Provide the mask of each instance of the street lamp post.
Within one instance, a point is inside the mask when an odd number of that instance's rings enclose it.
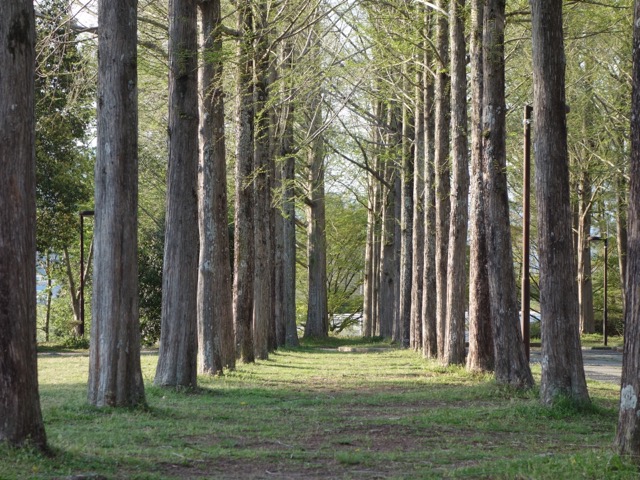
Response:
[[[603,336],[604,346],[607,346],[608,341],[607,332],[608,303],[608,238],[603,238],[599,236],[590,236],[588,241],[602,241],[604,245],[604,266],[603,279],[604,287],[603,285],[604,295],[603,318]]]
[[[523,122],[524,128],[523,183],[523,223],[522,246],[523,254],[521,293],[521,327],[526,356],[530,359],[530,280],[529,276],[530,270],[530,197],[530,175],[531,141],[531,126],[532,106],[527,104],[524,108],[524,118]]]
[[[80,323],[78,331],[80,337],[84,337],[85,317],[84,288],[85,284],[84,271],[84,216],[94,216],[94,210],[85,210],[80,212],[79,211],[80,223],[80,290],[79,294],[80,298]]]

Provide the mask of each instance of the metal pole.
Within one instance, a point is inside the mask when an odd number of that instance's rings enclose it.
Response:
[[[524,111],[524,138],[523,173],[523,218],[522,251],[523,258],[522,273],[521,296],[521,324],[523,340],[527,359],[530,359],[530,279],[529,275],[530,265],[530,168],[531,146],[531,122],[532,106],[525,104]]]
[[[80,337],[84,337],[84,327],[85,323],[84,308],[84,220],[83,222],[84,217],[83,212],[80,212],[80,280],[80,322],[78,330]]]
[[[604,268],[604,297],[603,320],[603,332],[604,346],[607,346],[607,339],[608,341],[607,332],[608,303],[608,238],[604,238],[604,257],[605,261]]]

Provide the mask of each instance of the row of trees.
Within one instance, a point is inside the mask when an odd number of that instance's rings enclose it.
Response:
[[[325,161],[328,151],[364,168],[370,175],[365,276],[364,332],[391,337],[447,364],[464,363],[464,297],[469,286],[469,369],[494,370],[497,382],[528,389],[533,382],[520,332],[511,237],[507,158],[505,3],[499,0],[471,2],[471,80],[467,86],[464,1],[454,0],[427,7],[411,3],[314,5],[286,3],[277,7],[266,1],[238,3],[235,29],[224,24],[219,1],[173,0],[169,6],[169,142],[163,274],[161,345],[155,383],[162,386],[195,387],[198,372],[212,374],[234,366],[236,355],[249,362],[286,343],[295,344],[295,199],[302,199],[307,209],[309,293],[305,336],[326,336],[328,329],[326,254]],[[118,4],[99,2],[97,153],[95,172],[95,256],[88,400],[93,405],[133,406],[145,403],[139,356],[137,243],[138,207],[138,136],[138,96],[137,13],[135,0],[118,0]],[[2,190],[3,237],[0,324],[8,334],[2,337],[0,415],[4,419],[0,439],[20,444],[29,439],[43,448],[46,443],[37,394],[35,344],[35,245],[34,10],[29,1],[14,0],[0,7],[2,33],[0,100],[3,141],[0,159],[7,174]],[[563,8],[559,1],[535,0],[531,6],[539,281],[543,349],[542,400],[549,404],[561,396],[588,402],[579,344],[578,301],[566,111]],[[624,452],[637,452],[637,372],[634,328],[638,322],[633,275],[628,275],[626,302],[626,343],[618,443]],[[229,260],[224,66],[228,66],[222,35],[228,35],[236,42],[235,148],[233,272]],[[635,209],[638,174],[631,174],[629,272],[634,272]],[[361,161],[339,147],[325,134],[338,122],[345,126],[346,143],[361,151]],[[361,64],[372,59],[376,74],[354,81],[344,66]],[[305,185],[295,183],[296,158],[305,160]],[[472,96],[469,145],[466,136],[468,88]],[[469,283],[466,272],[467,228],[470,234]],[[367,119],[365,130],[353,125],[355,116]],[[345,44],[359,28],[369,32]],[[640,41],[635,23],[635,54]]]

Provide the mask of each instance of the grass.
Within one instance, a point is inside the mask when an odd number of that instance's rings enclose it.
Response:
[[[54,453],[52,457],[0,447],[0,479],[65,478],[80,474],[95,479],[243,478],[311,479],[316,478],[486,478],[511,479],[638,478],[638,469],[616,455],[611,447],[616,425],[617,385],[589,381],[593,406],[581,409],[567,402],[550,409],[539,404],[537,391],[520,392],[496,385],[489,375],[469,375],[461,368],[444,368],[412,352],[388,348],[365,353],[339,353],[335,347],[346,345],[382,345],[376,338],[357,342],[335,338],[329,342],[306,343],[298,349],[281,350],[255,365],[240,365],[237,370],[216,378],[201,377],[198,391],[187,393],[151,386],[157,357],[153,351],[142,355],[148,409],[95,409],[85,404],[88,363],[87,353],[44,354],[39,357],[41,402],[49,441]]]
[[[583,348],[602,348],[604,345],[603,334],[593,333],[595,334],[583,334],[581,337],[581,343]],[[607,346],[613,348],[613,347],[622,348],[624,339],[623,336],[608,336],[607,341]]]

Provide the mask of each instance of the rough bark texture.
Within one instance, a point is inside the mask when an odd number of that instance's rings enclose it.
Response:
[[[377,180],[372,174],[368,174],[367,178],[368,182],[368,189],[367,236],[365,250],[365,268],[363,284],[363,321],[362,332],[364,337],[371,337],[374,332],[375,321],[373,316],[374,312],[375,297],[373,296],[374,280],[376,273],[374,266],[376,253],[374,249],[374,245],[376,234],[376,220],[375,197],[375,191]]]
[[[467,358],[467,370],[472,371],[492,371],[494,367],[494,351],[491,324],[490,298],[487,265],[486,233],[484,223],[484,206],[482,136],[483,69],[482,41],[484,4],[483,0],[472,0],[471,11],[471,79],[472,95],[471,128],[471,165],[469,223],[470,250],[469,269],[469,352]]]
[[[453,173],[450,204],[451,216],[449,234],[449,247],[447,271],[446,333],[444,349],[443,363],[447,365],[464,364],[466,360],[465,335],[465,314],[466,308],[465,295],[467,286],[466,265],[466,257],[468,222],[469,167],[467,128],[466,44],[464,34],[465,0],[451,0],[449,14],[451,57],[451,103],[452,169]]]
[[[197,8],[195,0],[171,0],[169,4],[169,161],[167,181],[166,222],[163,274],[161,335],[159,357],[154,384],[162,386],[196,387],[197,382],[197,290],[199,245],[197,223],[198,132],[197,47]]]
[[[251,3],[247,0],[239,4],[238,29],[242,34],[238,47],[238,64],[236,118],[236,142],[234,242],[234,274],[233,297],[234,320],[236,332],[236,340],[242,361],[246,363],[255,361],[253,334],[254,275],[255,262],[254,253],[253,211],[254,207],[253,184],[253,143],[254,127],[252,58],[250,54],[252,47],[251,41],[253,28],[253,21],[251,11]]]
[[[0,3],[0,172],[0,285],[0,395],[0,442],[18,446],[30,443],[41,449],[46,449],[46,437],[41,415],[37,376],[36,335],[36,264],[35,224],[36,218],[35,193],[35,127],[34,112],[35,26],[33,2],[29,0],[21,0]]]
[[[324,151],[322,135],[320,134],[313,140],[308,153],[308,187],[309,197],[307,230],[308,234],[308,293],[307,316],[304,334],[305,338],[322,338],[328,335],[328,326],[327,283],[326,258],[325,209],[324,186]],[[321,108],[318,94],[314,94],[309,106],[311,132],[318,132],[322,124]]]
[[[254,47],[254,78],[255,90],[254,95],[255,113],[254,158],[255,176],[254,185],[255,189],[254,216],[255,257],[254,312],[254,347],[256,359],[268,359],[271,322],[274,318],[274,267],[273,256],[274,248],[272,231],[273,215],[271,188],[274,172],[274,167],[270,150],[270,129],[269,110],[267,104],[268,93],[269,49],[267,34],[266,4],[262,0],[258,5],[255,19],[256,23]]]
[[[538,240],[540,271],[540,296],[542,331],[542,360],[541,399],[544,403],[552,403],[560,396],[568,396],[577,401],[588,401],[580,344],[576,284],[576,273],[573,254],[566,126],[565,83],[565,65],[562,23],[562,0],[532,0],[532,26],[533,60],[535,139],[536,164],[535,171],[536,196],[538,211]]]
[[[449,45],[448,22],[446,15],[438,15],[436,25],[436,37],[438,56],[436,63],[435,90],[435,155],[434,159],[435,167],[435,207],[436,217],[435,232],[436,300],[437,344],[438,357],[443,358],[446,332],[447,273],[450,212],[450,163],[449,159],[450,147],[450,106]],[[446,11],[449,0],[438,0],[437,6]]]
[[[422,349],[422,311],[424,252],[424,231],[424,171],[425,143],[424,126],[425,120],[423,100],[424,84],[424,77],[422,69],[418,69],[416,81],[415,102],[416,108],[415,135],[413,193],[413,253],[411,295],[410,328],[410,347],[417,351]]]
[[[95,172],[95,201],[93,290],[88,401],[93,406],[133,406],[146,403],[140,361],[140,340],[138,294],[137,232],[138,224],[138,143],[136,134],[138,130],[137,45],[137,0],[119,0],[115,3],[99,2],[98,71],[97,154]]]
[[[413,253],[413,189],[414,163],[411,148],[413,122],[410,118],[409,107],[405,102],[402,108],[402,144],[401,189],[400,236],[400,266],[398,305],[399,309],[398,320],[396,324],[396,334],[394,340],[406,347],[409,347],[411,315],[411,304]]]
[[[423,288],[422,315],[422,351],[424,356],[428,358],[437,358],[437,332],[436,309],[436,276],[435,255],[436,245],[435,228],[436,222],[435,203],[434,133],[435,129],[434,114],[434,83],[431,74],[425,70],[424,110],[425,114],[425,197],[424,216],[425,234]],[[429,66],[430,62],[429,46],[425,50],[425,64]]]
[[[640,0],[636,0],[634,10],[633,62],[631,112],[631,161],[628,221],[628,244],[626,298],[624,318],[625,323],[623,364],[622,373],[620,406],[615,445],[622,454],[633,456],[637,462],[640,455],[640,403],[637,399],[640,395]]]
[[[389,159],[385,159],[384,176],[387,187],[383,194],[380,275],[380,287],[378,299],[379,335],[388,339],[392,338],[396,303],[396,284],[397,280],[396,269],[395,243],[397,239],[395,232],[396,219],[395,210],[396,194],[394,186],[397,175],[397,170],[393,162]]]
[[[580,174],[580,179],[578,190],[577,261],[578,298],[579,308],[580,330],[583,333],[594,333],[595,329],[594,313],[593,308],[593,288],[591,276],[591,244],[590,240],[591,220],[591,185],[589,173],[584,165]]]
[[[280,153],[284,163],[282,167],[283,223],[283,251],[282,258],[283,280],[282,284],[283,292],[282,314],[285,325],[285,345],[290,346],[295,346],[299,344],[297,331],[295,294],[296,280],[296,246],[295,223],[295,157],[293,153],[293,116],[294,112],[293,102],[289,102],[283,115],[284,131],[281,151]]]
[[[198,214],[200,241],[198,280],[198,372],[202,374],[217,374],[224,368],[235,368],[235,340],[232,309],[232,283],[228,231],[225,134],[223,93],[221,84],[222,66],[222,37],[219,28],[221,21],[220,0],[200,1],[199,6],[201,14],[204,54],[201,69],[201,113],[200,138],[201,146],[198,185],[199,205]]]
[[[485,184],[485,225],[487,238],[488,270],[495,357],[495,377],[497,382],[520,388],[529,388],[534,384],[522,340],[520,329],[510,231],[506,170],[506,162],[504,46],[505,0],[489,0],[485,5],[483,31],[483,143],[482,147]]]

